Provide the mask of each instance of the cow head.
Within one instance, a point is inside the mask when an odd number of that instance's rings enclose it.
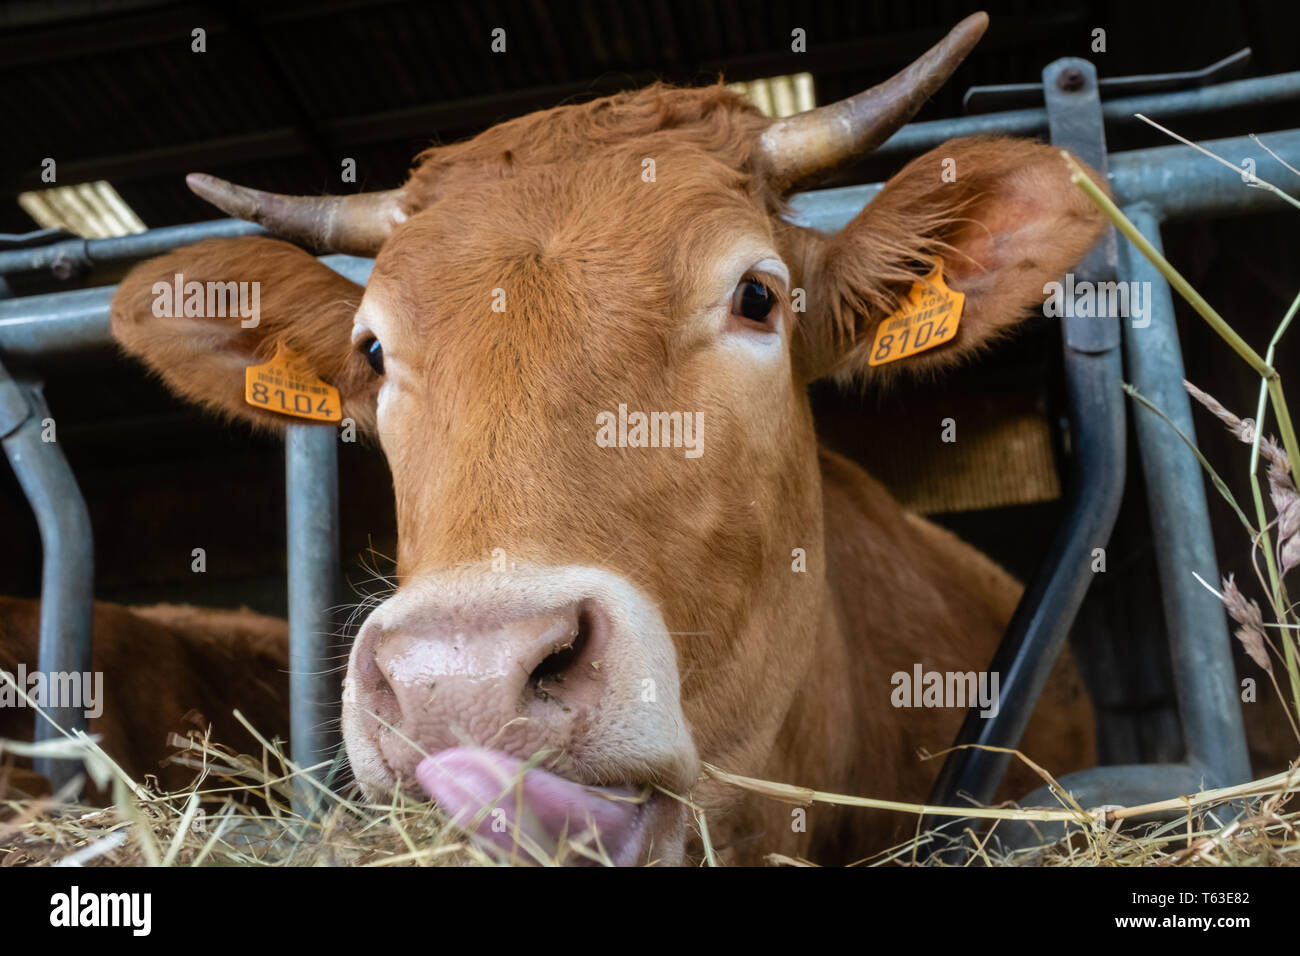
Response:
[[[288,242],[258,238],[203,243],[140,266],[122,285],[113,307],[115,334],[182,395],[239,418],[274,427],[285,420],[243,402],[243,370],[284,343],[343,393],[343,413],[377,436],[392,469],[399,531],[397,590],[370,613],[351,650],[343,702],[346,749],[358,782],[375,796],[418,785],[462,815],[494,805],[539,843],[595,822],[611,860],[680,859],[687,831],[685,806],[667,794],[693,791],[703,759],[740,772],[761,773],[817,649],[827,610],[820,475],[807,385],[826,375],[863,381],[956,363],[1013,325],[1041,295],[1042,285],[1078,260],[1098,233],[1092,207],[1071,187],[1057,151],[1034,143],[993,139],[952,141],[907,165],[839,236],[826,237],[784,221],[784,198],[891,135],[944,80],[985,29],[980,13],[889,83],[845,102],[774,123],[725,88],[651,88],[507,121],[464,143],[427,150],[401,190],[335,200],[276,197],[199,176],[190,185],[223,208],[311,246],[376,256],[364,291]],[[876,327],[936,259],[966,301],[955,340],[899,363],[872,369],[867,360]],[[155,319],[149,305],[153,280],[180,272],[189,280],[260,281],[262,319],[255,330],[212,318]],[[541,763],[515,791],[508,781],[531,759]],[[712,811],[732,798],[696,789]]]

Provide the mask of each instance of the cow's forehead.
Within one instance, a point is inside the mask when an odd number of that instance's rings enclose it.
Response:
[[[396,334],[420,334],[431,323],[473,319],[499,303],[507,314],[516,306],[591,321],[646,312],[650,323],[680,322],[716,298],[721,275],[751,250],[755,260],[774,250],[772,222],[761,196],[751,191],[749,178],[693,147],[662,150],[657,157],[642,157],[639,149],[618,148],[581,160],[518,168],[509,176],[465,175],[397,228],[377,258],[367,299],[387,314]]]

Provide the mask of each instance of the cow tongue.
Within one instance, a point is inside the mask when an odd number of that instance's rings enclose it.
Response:
[[[594,850],[596,845],[590,834],[594,827],[602,847],[616,865],[635,864],[641,841],[641,803],[636,802],[637,791],[629,787],[588,787],[542,769],[530,769],[518,783],[524,762],[501,751],[461,747],[443,750],[422,759],[415,773],[422,788],[458,825],[469,828],[477,814],[487,808],[474,832],[489,843],[508,852],[514,850],[519,832],[519,859],[533,859],[525,849],[532,840],[549,860],[555,858],[561,833]],[[585,862],[585,858],[571,853],[565,856],[570,862]]]

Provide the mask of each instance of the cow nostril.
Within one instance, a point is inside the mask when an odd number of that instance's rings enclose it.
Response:
[[[392,724],[397,722],[400,717],[400,709],[397,692],[384,666],[374,653],[359,655],[356,679],[364,697],[366,709],[382,721]]]
[[[589,613],[585,608],[579,610],[574,626],[569,634],[552,645],[550,652],[533,670],[529,676],[529,683],[537,688],[544,679],[562,683],[565,675],[579,658],[589,638],[591,630],[591,622]]]
[[[377,678],[373,687],[373,691],[377,704],[388,705],[390,709],[395,708],[397,703],[397,694],[388,676],[383,670],[379,669]]]

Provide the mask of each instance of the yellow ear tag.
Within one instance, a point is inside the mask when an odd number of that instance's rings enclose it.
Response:
[[[869,361],[872,367],[899,360],[946,343],[956,335],[964,301],[964,294],[950,290],[943,281],[941,263],[937,263],[925,281],[914,282],[906,302],[879,324],[876,332]]]
[[[315,376],[300,357],[277,341],[276,352],[268,363],[247,367],[245,374],[245,399],[248,404],[268,411],[311,420],[332,422],[341,420],[341,402],[338,390]]]

